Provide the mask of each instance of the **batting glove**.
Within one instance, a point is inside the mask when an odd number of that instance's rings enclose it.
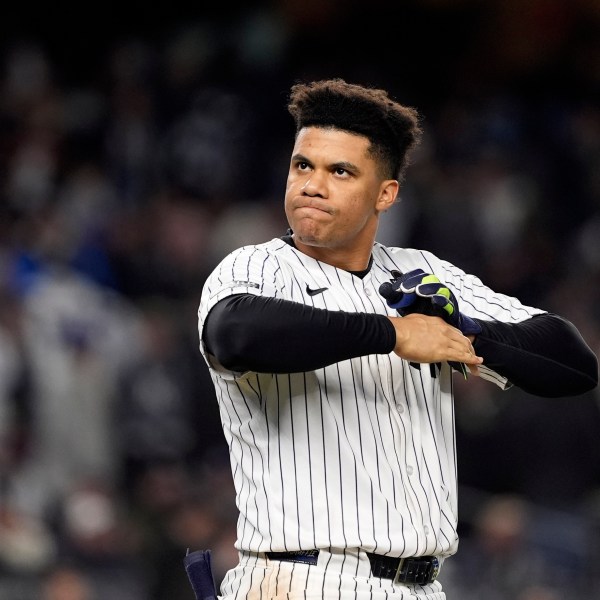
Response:
[[[482,330],[480,325],[471,318],[461,313],[458,308],[458,301],[450,289],[441,282],[437,276],[425,273],[422,269],[417,269],[404,274],[397,271],[392,271],[393,279],[389,282],[383,283],[379,289],[380,294],[385,298],[388,306],[397,310],[401,316],[413,313],[417,313],[441,317],[446,322],[460,330],[464,335],[479,334]],[[449,364],[467,378],[468,368],[462,363],[450,362]]]
[[[460,330],[464,335],[479,334],[482,330],[478,323],[458,310],[458,301],[450,289],[441,282],[437,276],[425,273],[421,268],[402,274],[397,271],[392,271],[393,279],[381,285],[379,291],[390,307],[395,309],[403,316],[414,312],[443,318],[446,322]]]

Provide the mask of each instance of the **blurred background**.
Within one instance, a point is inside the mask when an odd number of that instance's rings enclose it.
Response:
[[[384,243],[428,249],[481,277],[489,286],[572,320],[597,354],[600,349],[600,6],[599,0],[284,0],[243,3],[196,3],[194,7],[96,3],[11,6],[0,22],[0,599],[5,600],[192,600],[182,561],[186,549],[212,548],[216,579],[236,562],[234,493],[213,388],[198,349],[197,308],[205,277],[226,253],[243,244],[265,241],[286,232],[282,201],[293,130],[285,105],[289,87],[297,81],[334,77],[386,88],[398,100],[421,111],[425,135],[395,206],[382,223],[379,239]],[[455,382],[460,494],[460,549],[440,575],[451,600],[550,600],[600,597],[600,420],[598,391],[577,398],[539,399],[514,389],[503,393],[484,381]]]

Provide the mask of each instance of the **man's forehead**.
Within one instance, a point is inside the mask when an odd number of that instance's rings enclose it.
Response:
[[[313,151],[328,150],[332,152],[341,151],[351,153],[355,156],[363,156],[367,157],[367,151],[370,147],[370,143],[369,139],[362,135],[332,127],[319,127],[309,126],[301,129],[297,134],[294,147],[294,154],[301,148],[307,151],[312,149]]]

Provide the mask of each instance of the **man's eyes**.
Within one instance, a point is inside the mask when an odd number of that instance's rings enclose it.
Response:
[[[330,170],[335,175],[341,177],[349,177],[353,174],[344,167],[335,167]],[[313,169],[313,167],[310,163],[303,161],[298,161],[296,164],[296,169],[299,171],[309,171]]]

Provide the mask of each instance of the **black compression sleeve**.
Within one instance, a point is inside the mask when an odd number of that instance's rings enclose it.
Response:
[[[477,320],[483,330],[476,338],[473,344],[476,353],[484,359],[484,364],[528,393],[545,397],[556,397],[578,395],[589,391],[598,385],[598,359],[585,342],[574,325],[564,318],[551,314],[542,314],[517,324],[510,324],[494,321]]]
[[[220,301],[212,308],[205,322],[203,340],[207,348],[223,366],[231,370],[241,372],[249,371],[275,373],[288,373],[309,371],[351,358],[370,354],[389,353],[394,349],[396,337],[394,327],[386,316],[364,313],[351,313],[320,309],[289,301],[246,294],[231,296]]]

